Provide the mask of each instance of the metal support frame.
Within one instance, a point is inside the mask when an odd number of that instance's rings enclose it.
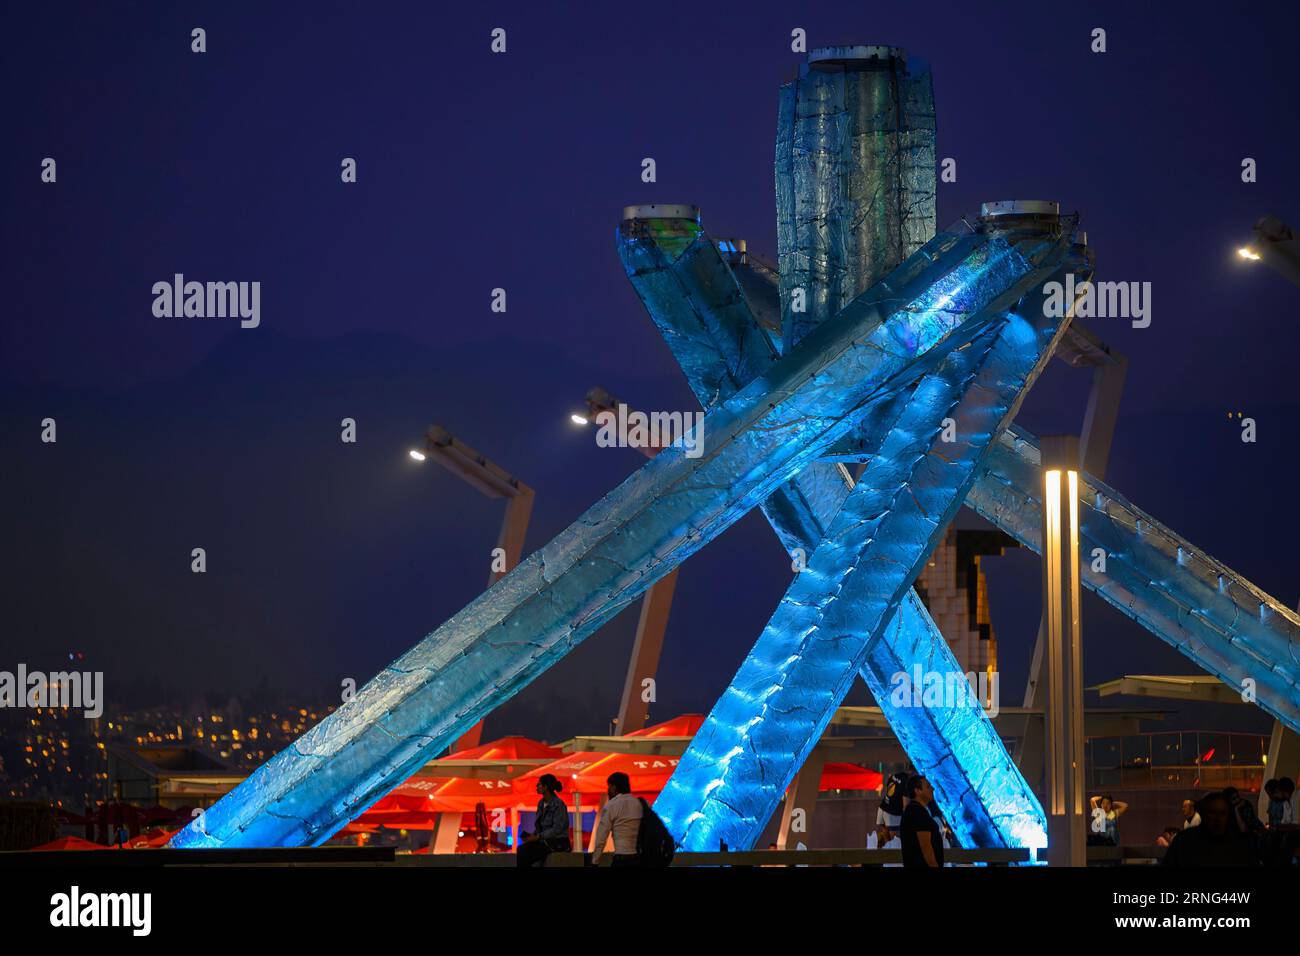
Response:
[[[440,425],[432,425],[426,433],[426,455],[463,480],[489,498],[506,498],[507,504],[496,546],[504,552],[504,569],[490,571],[487,584],[489,588],[520,563],[535,495],[533,489],[455,437]],[[481,742],[483,723],[481,719],[457,740],[450,750],[456,752],[478,746]]]
[[[644,729],[649,720],[649,702],[643,699],[642,686],[644,680],[655,680],[673,600],[679,567],[650,587],[643,598],[633,645],[629,658],[616,724],[617,733],[624,734]],[[619,401],[603,388],[594,387],[587,392],[586,400],[591,420],[602,412],[616,412]],[[656,447],[644,447],[640,449],[647,458],[652,458],[663,449]]]
[[[1080,440],[1080,458],[1083,470],[1099,478],[1104,478],[1118,417],[1128,366],[1127,357],[1112,349],[1075,319],[1057,351],[1055,356],[1073,367],[1092,367],[1092,381],[1086,406]],[[1044,785],[1043,724],[1029,724],[1026,735],[1017,742],[1014,756],[1022,774],[1031,787],[1042,794]],[[1032,656],[1023,704],[1027,708],[1042,708],[1042,696],[1040,689],[1043,673],[1044,622],[1040,621]]]
[[[826,760],[826,750],[818,745],[811,751],[787,790],[776,848],[783,850],[791,848],[791,833],[796,813],[802,812],[801,824],[806,837],[819,793],[820,783]],[[795,844],[799,842],[796,835]]]
[[[623,735],[647,727],[650,703],[644,699],[643,681],[655,679],[663,645],[680,566],[652,586],[642,600],[636,633],[627,669],[618,715],[617,731]]]

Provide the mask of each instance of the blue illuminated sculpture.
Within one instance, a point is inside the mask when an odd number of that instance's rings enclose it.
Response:
[[[630,279],[707,413],[696,435],[703,454],[668,447],[492,587],[365,685],[354,698],[264,765],[171,841],[173,847],[288,846],[322,843],[751,509],[761,507],[783,546],[807,559],[656,804],[682,847],[751,846],[857,674],[865,680],[914,766],[932,778],[940,807],[963,845],[1043,846],[1044,813],[979,706],[906,706],[889,694],[892,677],[913,667],[946,674],[961,668],[911,586],[954,512],[965,503],[1030,548],[1040,548],[1040,464],[1034,440],[1011,422],[1069,321],[1044,307],[1044,285],[1072,273],[1078,285],[1092,274],[1091,256],[1077,241],[1074,219],[1012,210],[934,233],[934,115],[929,70],[893,48],[857,47],[817,51],[780,97],[776,163],[780,275],[728,261],[689,207],[630,207],[618,232],[619,253]],[[1107,573],[1082,570],[1084,584],[1226,682],[1255,681],[1258,704],[1300,730],[1300,617],[1153,520],[1102,483],[1083,473],[1080,485],[1082,547],[1106,549]]]

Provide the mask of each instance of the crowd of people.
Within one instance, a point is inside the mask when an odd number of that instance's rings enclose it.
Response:
[[[1204,795],[1200,800],[1183,800],[1181,824],[1166,827],[1155,842],[1165,848],[1164,865],[1179,867],[1210,866],[1300,865],[1300,826],[1296,822],[1295,783],[1288,777],[1265,782],[1264,790],[1268,797],[1267,820],[1261,820],[1248,796],[1231,787]],[[925,777],[902,771],[892,774],[884,783],[874,831],[868,837],[867,848],[901,848],[904,867],[943,867],[944,849],[952,845],[952,835],[934,800],[933,788]],[[1091,797],[1089,845],[1119,845],[1119,822],[1130,807],[1107,793]]]
[[[1300,827],[1296,823],[1294,798],[1295,784],[1291,778],[1269,779],[1263,787],[1268,799],[1266,820],[1260,820],[1253,801],[1233,787],[1209,793],[1197,801],[1183,800],[1181,825],[1166,826],[1155,843],[1166,848],[1162,864],[1176,867],[1213,866],[1300,865]],[[1092,843],[1118,845],[1117,821],[1127,808],[1126,804],[1103,795],[1091,798],[1094,818]]]
[[[1167,826],[1155,842],[1165,848],[1163,863],[1168,866],[1250,866],[1264,864],[1300,865],[1300,828],[1296,820],[1293,779],[1269,779],[1263,787],[1268,797],[1267,820],[1261,820],[1250,800],[1232,787],[1182,802],[1182,824]],[[901,849],[903,867],[944,867],[944,850],[952,845],[952,834],[937,805],[931,783],[924,775],[901,771],[891,774],[884,783],[874,829],[868,837],[867,848]],[[607,779],[607,800],[600,813],[590,863],[599,866],[612,843],[612,867],[666,867],[673,857],[672,838],[647,801],[632,794],[630,781],[626,773],[613,773]],[[542,866],[550,853],[572,851],[568,808],[559,795],[563,785],[553,774],[545,774],[537,782],[539,800],[534,831],[521,834],[517,855],[518,867]],[[1119,822],[1129,805],[1104,794],[1090,797],[1091,818],[1089,840],[1091,845],[1119,845]]]

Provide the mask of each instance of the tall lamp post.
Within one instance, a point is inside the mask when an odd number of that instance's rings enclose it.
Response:
[[[1300,286],[1300,241],[1290,226],[1273,216],[1263,216],[1254,225],[1254,242],[1238,249],[1238,256],[1247,261],[1262,261],[1294,284]],[[1296,768],[1300,766],[1300,735],[1279,720],[1275,720],[1271,735],[1267,761],[1267,775],[1272,777],[1295,776]],[[1261,817],[1267,813],[1268,795],[1261,790],[1258,801],[1258,811]]]
[[[495,554],[488,580],[489,587],[516,566],[520,561],[534,499],[533,489],[453,436],[443,427],[435,424],[428,428],[423,449],[412,449],[408,454],[413,460],[421,462],[432,459],[490,498],[505,498],[507,504],[497,543],[500,555]],[[451,750],[458,751],[478,746],[481,741],[483,721],[479,721],[455,742]]]
[[[648,721],[649,702],[644,700],[643,681],[655,679],[680,567],[676,567],[651,587],[643,598],[635,637],[626,675],[617,718],[617,734],[624,735],[644,728]],[[575,424],[588,425],[604,412],[616,414],[621,403],[601,387],[592,387],[586,396],[587,415],[574,414],[572,418]],[[643,446],[638,449],[648,458],[653,458],[662,449],[654,446]]]
[[[1046,691],[1048,860],[1053,865],[1086,866],[1082,668],[1078,507],[1079,439],[1075,436],[1052,436],[1041,439],[1041,467],[1043,479],[1042,570],[1047,686]]]

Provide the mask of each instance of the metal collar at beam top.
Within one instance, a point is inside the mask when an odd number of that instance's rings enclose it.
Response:
[[[686,219],[698,222],[700,218],[700,210],[698,206],[687,204],[659,204],[630,205],[623,208],[623,221],[639,219]]]
[[[807,64],[849,64],[867,66],[876,61],[882,65],[891,61],[906,62],[906,54],[903,48],[881,45],[848,45],[844,46],[834,46],[815,49],[808,54]]]

